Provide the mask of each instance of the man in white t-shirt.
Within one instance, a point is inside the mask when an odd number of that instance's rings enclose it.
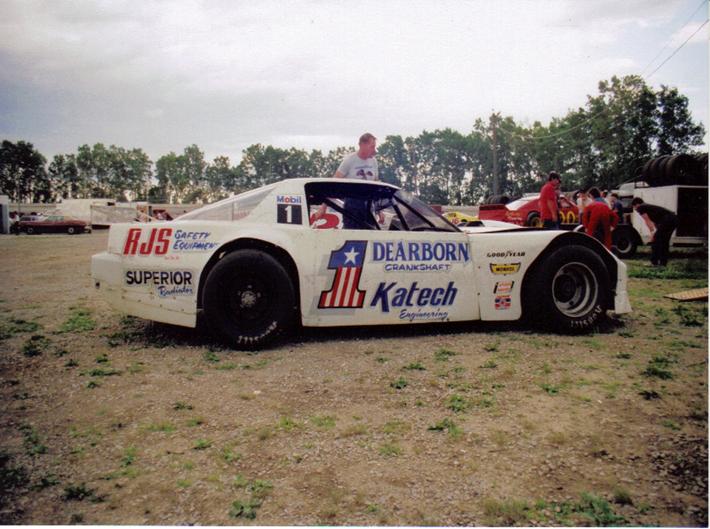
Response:
[[[376,139],[371,133],[365,133],[360,137],[358,151],[352,153],[344,157],[340,165],[336,171],[334,177],[339,178],[348,178],[366,180],[378,180],[378,164],[375,158],[376,150]]]
[[[370,133],[365,133],[359,139],[359,146],[358,150],[344,157],[340,165],[334,174],[334,178],[346,178],[375,181],[378,180],[378,164],[375,158],[376,150],[376,138]],[[346,210],[360,210],[365,206],[365,202],[355,199],[349,199],[343,205]],[[343,220],[343,227],[347,229],[359,227],[357,221],[345,216]],[[314,221],[323,217],[327,209],[327,205],[323,204],[313,216]],[[381,223],[383,219],[382,213],[378,213],[378,219]]]

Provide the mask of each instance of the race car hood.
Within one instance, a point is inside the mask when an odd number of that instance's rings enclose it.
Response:
[[[515,224],[501,221],[489,220],[480,220],[460,228],[464,232],[468,234],[473,234],[497,232],[528,230],[535,230],[530,228],[526,228]]]

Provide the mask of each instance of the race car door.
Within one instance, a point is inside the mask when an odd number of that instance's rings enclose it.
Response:
[[[304,325],[313,326],[363,325],[472,320],[479,318],[474,269],[468,237],[420,201],[402,190],[377,184],[336,180],[305,184],[311,224],[313,248],[313,270],[300,298]]]

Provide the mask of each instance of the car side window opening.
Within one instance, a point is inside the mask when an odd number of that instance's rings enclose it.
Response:
[[[344,229],[406,231],[441,231],[456,232],[461,231],[428,206],[406,191],[384,186],[342,182],[316,182],[305,185],[311,227],[315,229]],[[314,221],[313,216],[324,203],[328,207],[323,218]]]

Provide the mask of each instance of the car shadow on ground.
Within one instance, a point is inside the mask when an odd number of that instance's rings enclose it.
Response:
[[[560,334],[546,330],[542,330],[522,321],[504,322],[491,322],[474,321],[470,322],[448,322],[424,323],[413,325],[392,325],[314,328],[298,328],[289,336],[261,350],[266,351],[291,346],[306,346],[310,344],[321,344],[329,342],[343,342],[379,339],[415,338],[419,336],[431,337],[439,335],[443,339],[450,336],[472,333],[484,335],[511,332],[524,335],[559,336]],[[139,343],[147,347],[206,347],[212,350],[237,350],[212,333],[204,321],[198,321],[198,328],[189,328],[132,318],[129,323],[124,323],[124,330],[109,337],[109,343],[114,346],[124,343]],[[625,326],[624,320],[613,315],[603,319],[592,334],[607,334],[612,333]]]

